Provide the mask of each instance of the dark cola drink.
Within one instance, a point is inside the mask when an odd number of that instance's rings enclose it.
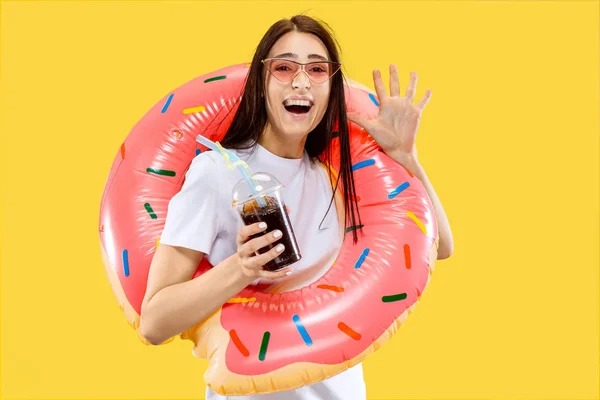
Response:
[[[246,202],[239,208],[240,214],[245,225],[249,225],[261,222],[267,223],[267,230],[252,236],[252,238],[259,237],[265,234],[265,232],[271,232],[275,230],[280,230],[283,234],[278,240],[258,250],[259,255],[267,252],[281,243],[285,246],[284,250],[280,255],[263,266],[263,269],[269,271],[277,271],[300,260],[301,256],[292,227],[289,216],[281,199],[276,195],[275,197],[269,196],[261,196],[261,199],[266,203],[266,207],[261,207],[256,199]]]

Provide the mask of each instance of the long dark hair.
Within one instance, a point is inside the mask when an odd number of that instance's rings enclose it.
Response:
[[[264,85],[262,60],[266,58],[271,48],[279,38],[291,31],[296,31],[314,35],[322,41],[328,52],[331,61],[339,62],[338,44],[329,26],[325,23],[304,15],[296,15],[289,19],[282,19],[273,24],[265,34],[256,49],[245,84],[238,109],[221,143],[222,147],[236,149],[246,149],[251,147],[257,142],[267,122],[267,112],[263,92]],[[337,128],[339,136],[339,144],[340,158],[339,173],[334,186],[331,179],[333,194],[330,205],[334,202],[336,190],[341,181],[346,220],[350,222],[349,227],[360,227],[360,221],[353,178],[348,125],[346,115],[346,104],[344,92],[344,79],[341,69],[332,78],[328,107],[321,121],[308,135],[305,145],[305,149],[310,157],[314,158],[323,155],[326,160],[332,160],[330,143]],[[358,242],[357,229],[352,229],[354,243]]]

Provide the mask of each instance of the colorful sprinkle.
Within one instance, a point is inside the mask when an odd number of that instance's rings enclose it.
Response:
[[[161,113],[165,113],[169,107],[170,104],[174,96],[174,94],[170,94],[168,98],[161,111]]]
[[[248,357],[249,356],[249,352],[248,350],[241,341],[236,331],[232,329],[230,332],[230,337],[236,347],[244,357]]]
[[[361,335],[349,327],[345,324],[345,323],[341,322],[338,324],[338,328],[343,332],[353,339],[357,341],[361,339]]]
[[[128,254],[128,250],[126,249],[125,248],[122,252],[123,266],[124,270],[124,274],[125,276],[129,276],[130,274],[129,265]]]
[[[295,314],[294,316],[293,314],[293,320],[296,325],[296,326],[306,345],[310,346],[311,344],[312,346],[312,341],[305,328],[300,320],[299,316]]]
[[[224,76],[218,76],[206,79],[205,81],[204,79],[204,83],[208,83],[214,81],[226,79],[226,76],[222,75]]]
[[[152,219],[157,219],[157,217],[152,208],[150,204],[149,203],[145,203],[144,206],[147,212],[148,212]]]
[[[174,176],[177,174],[173,171],[169,170],[156,169],[152,168],[148,168],[145,170],[149,173],[160,175],[169,176]]]
[[[389,199],[392,199],[404,190],[409,187],[409,183],[407,182],[405,182],[399,186],[391,192],[390,193],[388,196]]]
[[[183,113],[186,114],[199,113],[205,111],[205,107],[203,106],[199,106],[197,107],[187,108],[183,110]]]
[[[266,331],[267,332],[264,332],[262,341],[259,354],[259,360],[264,361],[266,354],[270,337],[270,332]]]
[[[232,298],[227,301],[227,303],[243,303],[252,302],[256,301],[256,298],[254,297],[250,298]]]
[[[330,285],[322,284],[320,285],[318,285],[317,288],[329,290],[337,292],[343,292],[344,290],[342,287]]]
[[[126,158],[125,157],[126,150],[125,148],[125,144],[123,143],[120,148],[120,151],[122,159]]]
[[[405,293],[399,293],[401,294],[397,294],[388,296],[383,296],[382,299],[383,302],[393,302],[406,299],[407,298],[407,294]]]
[[[334,131],[336,132],[332,132],[332,138],[338,138],[340,134],[338,131]]]
[[[409,217],[417,224],[424,234],[428,234],[427,233],[425,226],[423,224],[412,212],[409,211],[406,213],[408,217]]]
[[[410,177],[414,177],[414,176],[408,169],[404,168],[407,173]]]
[[[373,94],[371,93],[369,93],[369,96],[372,102],[377,106],[379,106],[379,104],[377,100]]]
[[[369,253],[370,249],[369,248],[365,248],[362,253],[361,255],[355,264],[355,266],[354,266],[356,269],[361,267],[365,259]]]
[[[364,227],[364,224],[359,224],[361,225],[357,225],[350,227],[346,228],[345,234],[351,232],[355,230],[362,229],[360,228]]]
[[[159,237],[156,241],[156,250],[159,246],[160,244],[160,239]]]
[[[404,244],[404,248],[405,264],[407,269],[410,269],[411,267],[411,260],[410,247],[408,244]]]
[[[353,165],[352,167],[352,171],[358,170],[358,169],[373,165],[375,164],[375,161],[373,159],[369,159],[369,160],[362,161]]]
[[[195,151],[195,155],[198,156],[200,153],[201,155],[201,150],[200,149],[196,149]]]

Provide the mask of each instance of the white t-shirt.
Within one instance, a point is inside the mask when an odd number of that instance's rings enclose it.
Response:
[[[257,143],[253,150],[231,150],[248,165],[252,172],[266,172],[276,177],[283,186],[282,192],[302,257],[300,261],[290,266],[292,275],[276,280],[257,280],[251,285],[260,285],[261,290],[271,292],[291,291],[311,284],[325,274],[335,260],[342,243],[344,228],[333,203],[330,208],[332,192],[328,174],[320,161],[311,160],[306,151],[301,159],[288,159],[277,156]],[[236,237],[243,224],[237,212],[231,207],[233,186],[242,178],[237,169],[229,169],[223,155],[213,151],[207,151],[194,158],[188,171],[182,188],[170,201],[160,243],[189,248],[205,253],[209,262],[215,266],[237,251]],[[206,400],[314,400],[327,399],[366,400],[366,390],[361,363],[351,368],[326,380],[294,390],[270,394],[243,396],[220,396],[207,387]]]

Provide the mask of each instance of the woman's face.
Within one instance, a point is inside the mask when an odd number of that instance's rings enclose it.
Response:
[[[329,100],[331,79],[327,79],[322,83],[315,83],[309,79],[308,72],[317,80],[327,77],[333,65],[321,64],[305,65],[306,73],[296,64],[289,62],[278,60],[265,62],[265,95],[268,120],[272,133],[283,136],[293,141],[301,141],[319,124],[325,113]],[[329,55],[323,43],[314,35],[298,32],[290,32],[280,38],[272,47],[267,58],[276,58],[305,63],[329,60]],[[297,75],[292,73],[297,68]],[[281,81],[292,80],[288,82]]]

